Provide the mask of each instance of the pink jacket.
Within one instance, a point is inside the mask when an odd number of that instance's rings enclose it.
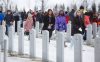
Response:
[[[31,19],[27,19],[24,26],[25,32],[30,32],[30,31],[32,28],[33,24],[33,20]]]

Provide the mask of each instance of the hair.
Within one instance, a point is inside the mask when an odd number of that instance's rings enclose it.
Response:
[[[7,10],[7,15],[9,11],[10,12],[12,13],[10,14],[13,14],[11,10]]]
[[[54,17],[53,11],[50,9],[48,9],[47,15],[49,15],[49,12],[52,11],[52,12],[51,16]]]
[[[84,9],[84,6],[80,6],[80,9]]]
[[[61,12],[63,12],[62,16],[65,16],[65,14],[63,10],[60,10],[59,13],[59,17],[61,14]]]
[[[76,17],[77,16],[77,12],[81,10],[77,10],[76,12],[75,10],[74,16]]]
[[[67,10],[66,12],[65,10],[65,14],[68,14]]]

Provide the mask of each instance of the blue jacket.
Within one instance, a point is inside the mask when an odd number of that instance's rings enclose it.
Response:
[[[0,21],[1,23],[4,19],[4,14],[2,13],[0,13]]]
[[[65,16],[57,16],[56,19],[55,26],[56,30],[61,31],[65,30],[66,32],[67,28],[66,20]]]

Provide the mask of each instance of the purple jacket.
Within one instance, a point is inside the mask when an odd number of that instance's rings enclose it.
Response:
[[[57,31],[61,31],[65,30],[66,32],[67,28],[66,20],[65,16],[57,16],[56,19],[55,23],[55,27]]]

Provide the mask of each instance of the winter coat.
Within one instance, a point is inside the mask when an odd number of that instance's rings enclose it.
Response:
[[[84,22],[86,28],[90,23],[90,17],[85,15],[84,18]]]
[[[4,19],[4,14],[2,13],[0,13],[0,21],[1,23]]]
[[[68,24],[68,23],[70,19],[70,18],[67,14],[66,19],[66,24]]]
[[[33,19],[29,19],[27,18],[25,22],[24,28],[25,30],[25,32],[30,32],[31,28],[32,30],[33,24]]]
[[[33,22],[34,28],[36,24],[34,23],[36,22],[35,19],[35,13],[33,11],[32,16],[33,20],[34,24]]]
[[[55,17],[51,16],[53,17],[49,17],[48,15],[46,16],[44,16],[43,23],[44,23],[43,30],[52,30],[53,31],[55,27],[54,28],[55,24]],[[50,23],[51,24],[52,24],[51,28],[48,28]]]
[[[57,16],[56,19],[55,26],[57,31],[64,31],[65,30],[66,31],[67,30],[66,17],[64,16]]]
[[[97,26],[98,25],[99,27],[100,23],[100,18],[98,18]]]
[[[74,10],[69,13],[70,19],[72,21],[74,21],[74,17],[75,19],[74,15],[75,11]]]
[[[77,34],[78,32],[80,34],[84,34],[85,27],[84,22],[81,16],[79,17],[80,16],[76,16],[73,22],[73,30],[72,28],[73,34]]]
[[[43,23],[43,15],[40,13],[39,12],[36,16],[36,21],[39,21],[39,23]]]
[[[97,16],[93,16],[92,23],[97,23],[98,21],[98,17]]]
[[[6,14],[5,18],[3,19],[5,20],[7,25],[12,25],[13,21],[14,23],[14,18],[12,14]]]

